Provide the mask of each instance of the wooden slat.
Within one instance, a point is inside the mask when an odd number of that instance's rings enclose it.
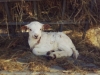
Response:
[[[61,24],[62,25],[62,22],[64,23],[63,24],[80,24],[77,22],[69,21],[65,21],[60,22],[61,21],[55,22],[46,22],[38,21],[44,24],[52,24],[50,25]],[[31,22],[17,22],[17,25],[25,25]],[[16,25],[16,22],[8,22],[8,25]],[[0,23],[0,25],[6,25],[5,22],[4,23]],[[81,24],[84,23],[83,21]]]
[[[8,2],[19,1],[41,1],[39,0],[0,0],[0,2]]]

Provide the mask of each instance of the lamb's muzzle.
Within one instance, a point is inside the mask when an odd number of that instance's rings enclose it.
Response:
[[[50,27],[49,25],[45,25],[37,21],[34,21],[30,23],[29,24],[24,26],[25,27],[21,27],[24,28],[29,29],[29,38],[28,42],[30,47],[31,48],[33,53],[36,55],[43,55],[49,57],[47,56],[54,58],[59,58],[64,56],[68,57],[66,56],[71,56],[73,55],[77,60],[77,58],[79,54],[78,49],[77,51],[73,43],[69,37],[62,32],[45,32],[41,31],[43,30]]]
[[[33,38],[37,39],[38,37],[38,35],[34,35]]]

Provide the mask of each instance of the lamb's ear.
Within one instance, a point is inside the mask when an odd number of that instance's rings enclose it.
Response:
[[[48,24],[44,24],[43,26],[43,30],[49,29],[51,26]]]
[[[21,30],[25,30],[25,32],[28,28],[28,25],[25,25],[21,27]]]

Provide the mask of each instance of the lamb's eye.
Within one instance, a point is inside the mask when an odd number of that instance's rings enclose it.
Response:
[[[28,30],[33,31],[31,29]]]

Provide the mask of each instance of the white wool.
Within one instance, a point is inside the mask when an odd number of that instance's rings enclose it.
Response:
[[[53,57],[55,54],[57,59],[58,58],[65,56],[67,57],[68,56],[72,56],[72,53],[76,59],[77,58],[79,54],[74,45],[69,37],[62,32],[44,32],[40,29],[42,29],[44,25],[42,23],[35,21],[33,22],[29,23],[31,24],[25,25],[30,29],[31,29],[29,32],[29,37],[28,41],[29,45],[32,50],[32,52],[36,55],[43,55],[48,56],[47,53],[48,52],[54,50],[54,52],[52,52],[48,55],[52,57]],[[35,36],[36,35],[39,37],[35,38]],[[40,41],[39,42],[39,43],[36,42]]]

